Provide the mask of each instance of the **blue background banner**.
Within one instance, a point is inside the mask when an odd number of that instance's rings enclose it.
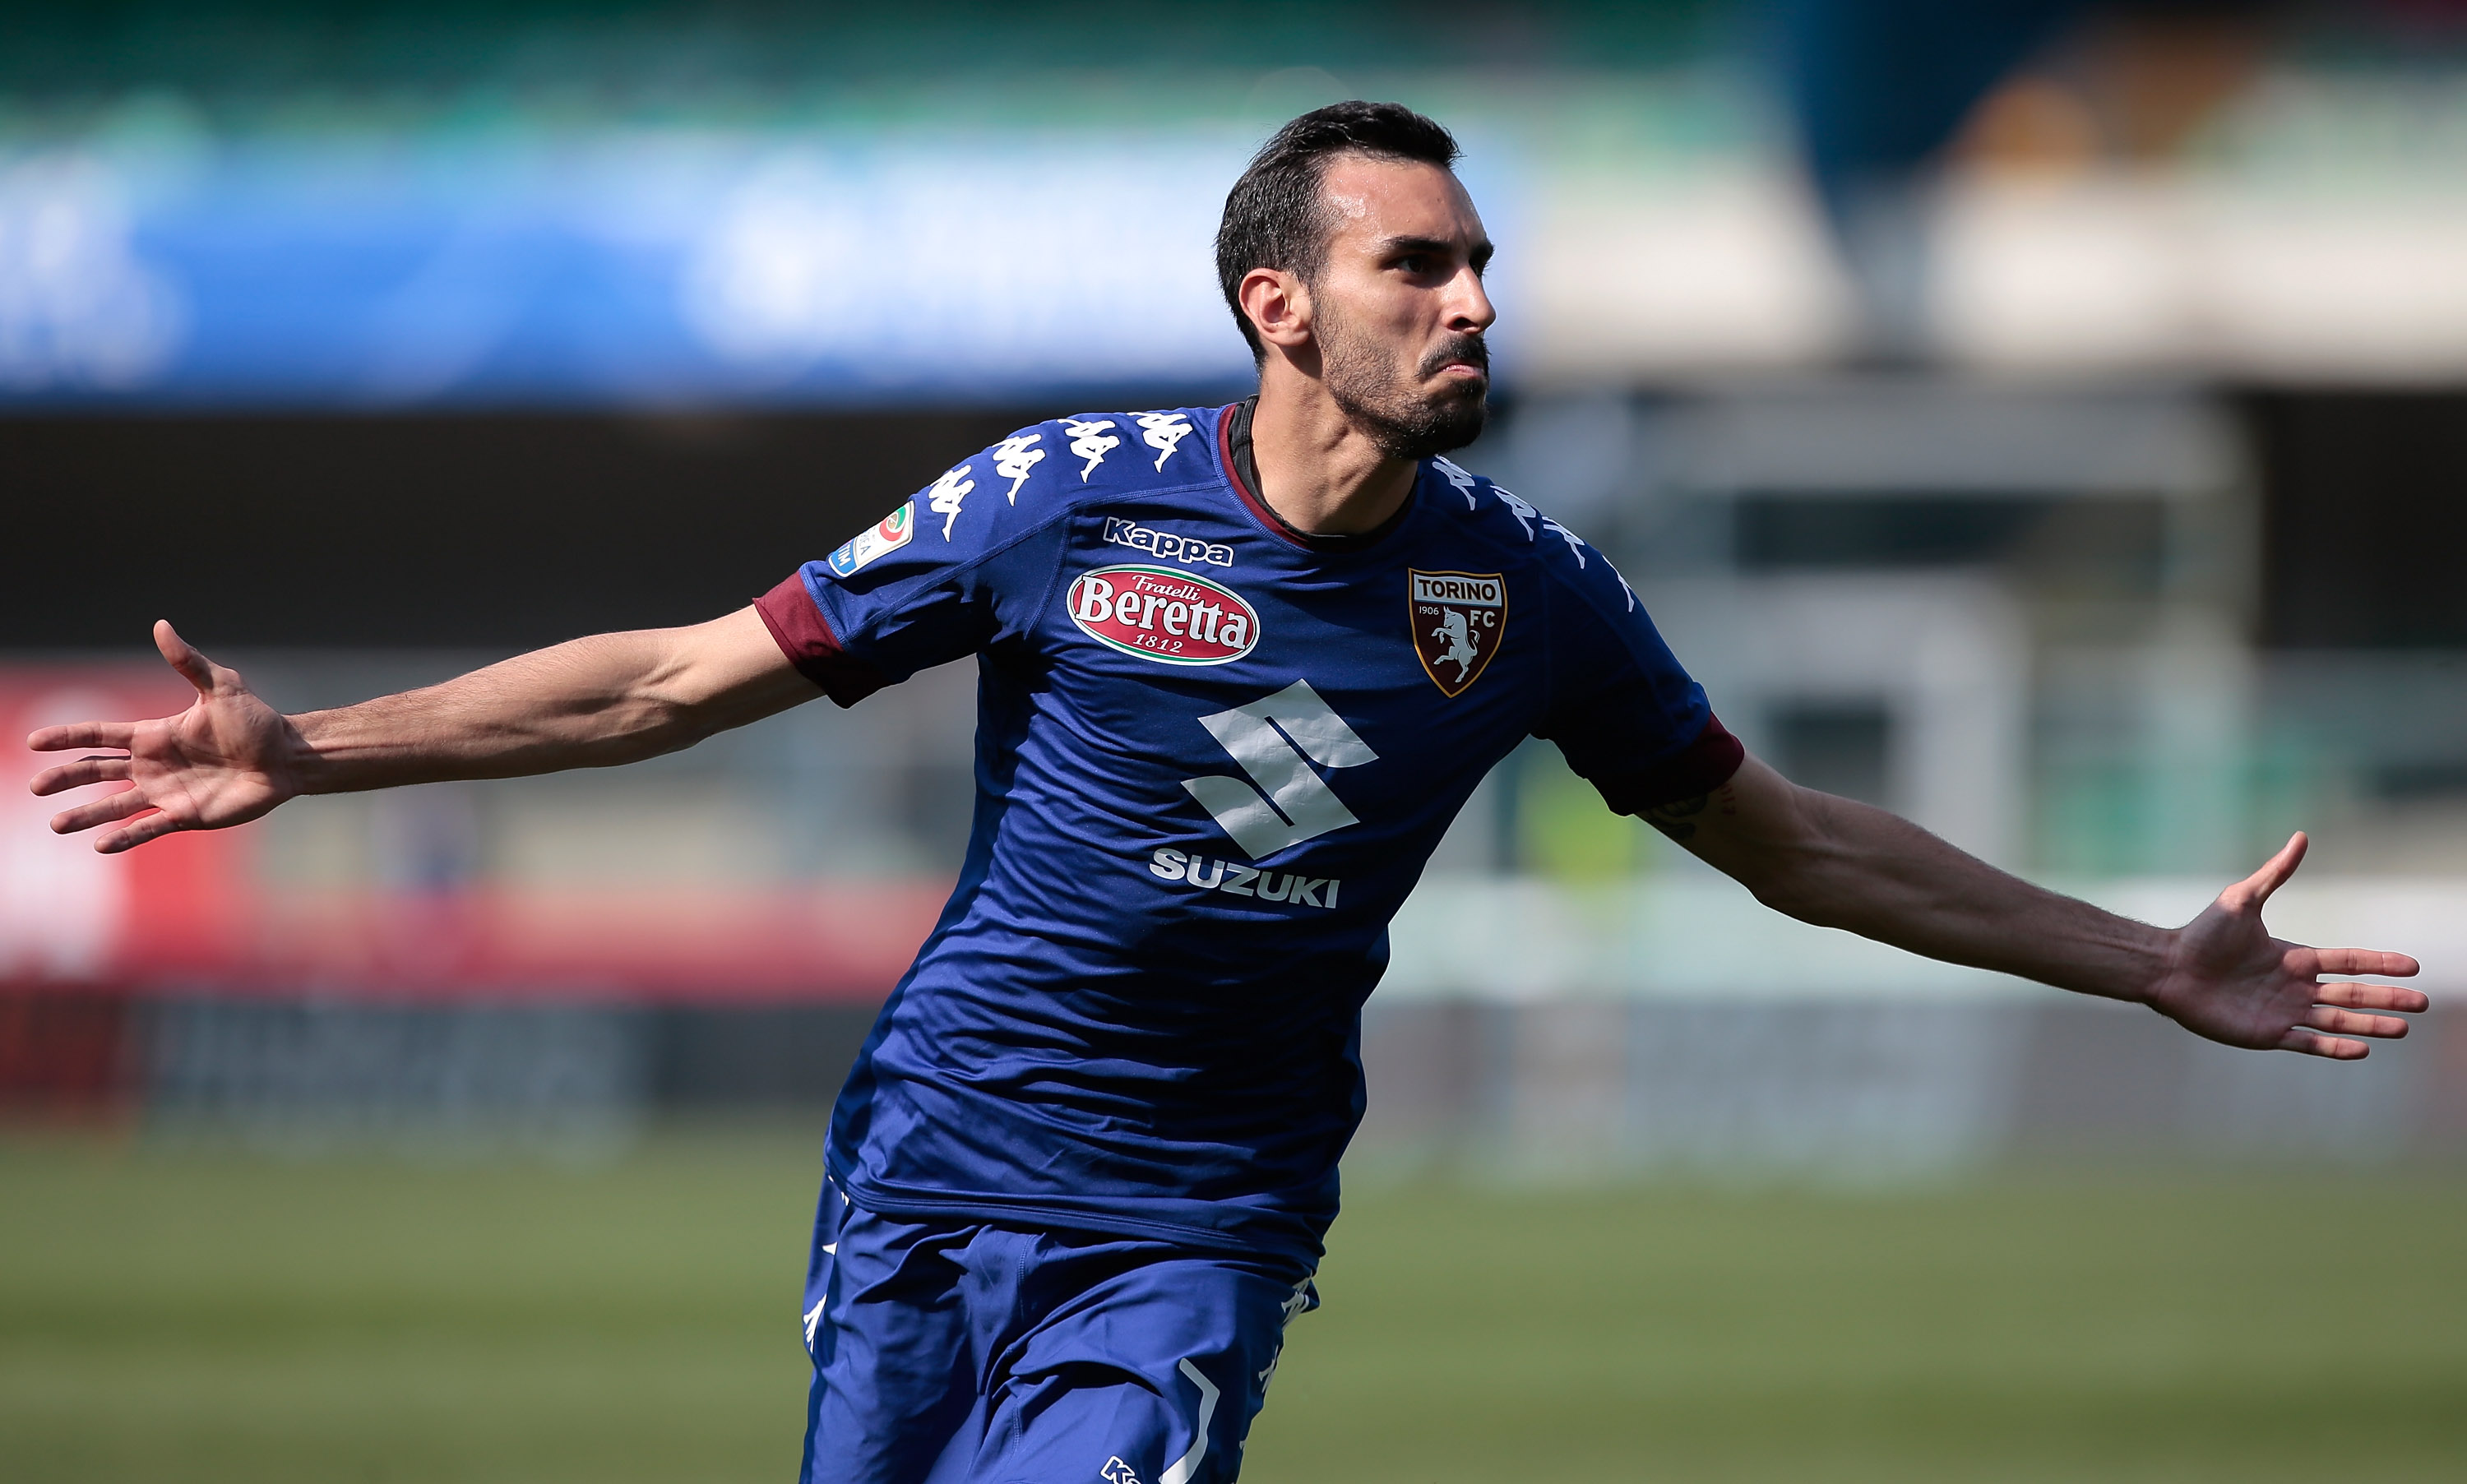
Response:
[[[1222,195],[1255,142],[1234,131],[1194,129],[1134,140],[1095,131],[900,136],[635,131],[480,143],[375,139],[243,143],[209,148],[79,146],[20,153],[0,170],[0,393],[8,400],[352,406],[978,398],[1132,386],[1207,391],[1241,385],[1250,368],[1213,283],[1210,246]]]

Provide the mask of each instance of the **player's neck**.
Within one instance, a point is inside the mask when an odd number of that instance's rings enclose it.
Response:
[[[1259,478],[1258,498],[1294,528],[1313,535],[1347,535],[1373,531],[1396,512],[1411,494],[1417,463],[1384,454],[1344,415],[1320,382],[1272,361],[1265,370],[1252,426],[1253,454]]]

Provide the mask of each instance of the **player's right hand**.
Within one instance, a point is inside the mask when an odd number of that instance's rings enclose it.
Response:
[[[38,798],[99,782],[128,781],[131,787],[59,813],[49,821],[55,833],[69,834],[117,822],[95,839],[95,850],[115,854],[173,831],[226,827],[259,818],[300,791],[296,771],[307,746],[286,718],[250,692],[238,672],[214,663],[180,638],[168,621],[157,621],[152,634],[165,660],[197,689],[197,699],[177,716],[131,723],[92,721],[44,728],[30,734],[28,746],[38,753],[95,748],[115,751],[57,765],[35,776],[29,786]]]

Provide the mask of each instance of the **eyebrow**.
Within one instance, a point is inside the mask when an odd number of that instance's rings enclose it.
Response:
[[[1382,256],[1411,252],[1433,253],[1450,253],[1457,245],[1449,240],[1415,236],[1390,236],[1382,242]],[[1485,237],[1475,244],[1469,255],[1469,260],[1478,270],[1493,256],[1494,245]]]

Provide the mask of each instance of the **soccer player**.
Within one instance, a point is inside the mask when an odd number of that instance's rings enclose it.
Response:
[[[814,1483],[1166,1484],[1231,1480],[1337,1208],[1336,1162],[1363,1111],[1357,1017],[1386,960],[1386,928],[1454,815],[1488,770],[1527,736],[1550,737],[1615,810],[1637,814],[1783,912],[1938,957],[2150,1006],[2200,1034],[2237,1046],[2353,1059],[2427,1003],[2418,991],[2320,978],[2415,973],[2404,956],[2275,941],[2259,911],[2302,857],[2302,836],[2181,930],[2137,924],[2006,876],[1886,812],[1797,787],[1742,753],[1605,556],[1528,503],[1439,457],[1473,440],[1485,417],[1488,243],[1442,127],[1397,105],[1350,102],[1297,118],[1265,146],[1230,192],[1216,251],[1224,293],[1259,363],[1258,394],[1231,407],[1092,414],[1036,425],[962,461],[892,515],[739,612],[695,627],[579,639],[423,690],[286,718],[160,623],[156,642],[199,697],[170,719],[47,728],[34,748],[112,750],[46,771],[37,794],[118,779],[134,786],[57,816],[59,832],[105,826],[98,850],[254,819],[295,796],[628,763],[826,694],[844,707],[928,666],[973,655],[981,677],[975,825],[957,890],[868,1040],[834,1111],[803,1315],[813,1365],[803,1478]]]

